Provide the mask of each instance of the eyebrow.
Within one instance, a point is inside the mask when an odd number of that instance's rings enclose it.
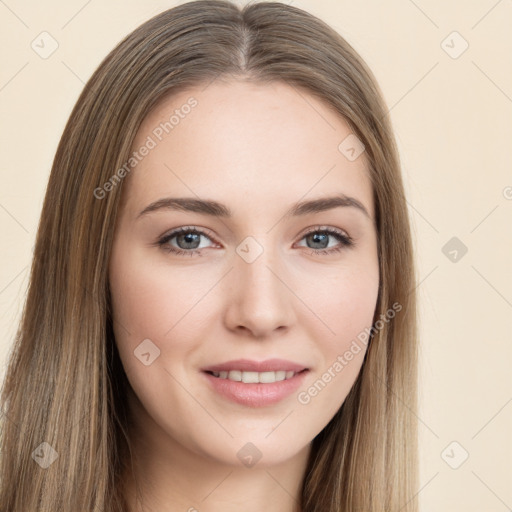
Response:
[[[232,211],[225,205],[216,201],[192,198],[167,197],[158,200],[150,204],[146,207],[138,214],[137,219],[152,212],[160,210],[169,210],[191,212],[223,218],[231,218],[233,215]],[[372,220],[370,215],[367,210],[361,202],[355,198],[342,194],[334,196],[299,202],[295,204],[285,213],[284,217],[299,216],[321,212],[340,207],[351,207],[363,213],[368,219]]]

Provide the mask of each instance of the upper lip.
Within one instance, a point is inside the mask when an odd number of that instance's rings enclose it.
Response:
[[[262,361],[258,361],[245,359],[238,359],[202,368],[202,371],[216,372],[236,370],[243,371],[265,372],[266,371],[290,371],[299,372],[308,368],[301,364],[282,359],[270,359]]]

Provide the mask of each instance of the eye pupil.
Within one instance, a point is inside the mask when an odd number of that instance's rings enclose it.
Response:
[[[185,239],[185,244],[192,244],[196,243],[197,244],[192,247],[181,247],[183,248],[190,249],[194,249],[198,247],[200,242],[200,235],[196,233],[185,233],[187,234],[178,235],[177,238],[177,242],[180,247],[180,241],[181,239]],[[196,237],[195,241],[194,237]]]
[[[320,233],[315,233],[311,234],[313,235],[309,235],[313,240],[314,245],[319,243],[322,247],[312,247],[316,249],[321,248],[326,248],[328,245],[328,237],[329,235],[325,233]]]

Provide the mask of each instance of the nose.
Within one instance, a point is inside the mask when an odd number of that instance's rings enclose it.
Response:
[[[284,265],[276,260],[274,252],[265,249],[255,261],[249,263],[239,256],[235,255],[233,270],[229,274],[229,281],[224,320],[226,327],[237,334],[245,334],[257,338],[271,337],[275,331],[286,332],[293,324],[295,320],[293,287],[287,278]]]

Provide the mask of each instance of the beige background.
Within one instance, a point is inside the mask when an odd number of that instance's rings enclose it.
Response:
[[[510,150],[512,138],[512,4],[511,0],[462,2],[394,0],[388,2],[323,0],[313,1],[292,0],[291,4],[305,9],[328,22],[349,41],[373,69],[387,100],[400,149],[417,251],[421,308],[421,407],[415,413],[420,419],[421,449],[421,485],[419,494],[422,511],[504,512],[512,509],[512,382],[509,370],[512,362],[511,334],[512,302],[512,158]],[[33,244],[52,159],[66,120],[84,84],[103,58],[121,38],[150,17],[181,2],[169,1],[48,1],[29,4],[20,0],[0,1],[0,34],[3,56],[0,71],[1,156],[0,175],[0,233],[2,240],[0,262],[0,371],[3,378],[7,354],[10,349],[26,291]],[[44,60],[30,46],[44,30],[59,43],[56,51]],[[457,246],[442,247],[455,236]],[[467,50],[454,59],[468,41]],[[468,248],[462,256],[460,242]],[[461,462],[467,451],[469,458],[454,470]]]

